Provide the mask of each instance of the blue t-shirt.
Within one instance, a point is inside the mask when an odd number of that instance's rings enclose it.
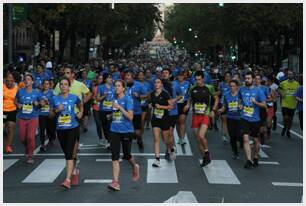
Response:
[[[204,71],[203,70],[204,78],[204,83],[207,84],[212,84],[211,76],[210,76],[208,72]],[[195,75],[194,77],[195,73],[196,72],[194,72],[191,77],[191,83],[194,84],[195,84]]]
[[[50,107],[50,103],[52,99],[53,95],[54,97],[53,90],[49,89],[48,91],[44,92],[39,92],[39,101],[43,100],[47,100],[49,102],[44,106],[39,108],[39,115],[42,116],[47,116],[49,115]]]
[[[238,93],[238,96],[241,101],[241,103],[243,106],[241,117],[243,119],[252,122],[256,122],[260,121],[260,108],[255,104],[251,102],[251,98],[256,98],[254,99],[258,102],[264,102],[265,100],[265,96],[262,91],[258,88],[253,86],[252,88],[249,88],[245,86],[241,87]]]
[[[57,109],[61,103],[62,104],[64,105],[64,110],[57,113],[56,118],[56,129],[59,130],[72,129],[78,127],[79,123],[78,123],[76,114],[74,109],[76,105],[78,105],[81,101],[77,96],[72,94],[68,94],[68,95],[65,99],[62,95],[54,96],[52,97],[51,106],[52,108]]]
[[[115,91],[114,87],[112,84],[110,88],[107,87],[106,84],[103,84],[98,86],[98,92],[97,92],[100,96],[104,96],[105,93],[107,93],[107,95],[100,103],[99,110],[102,111],[112,111],[112,102],[114,97]]]
[[[144,88],[146,92],[147,95],[149,95],[151,91],[151,85],[147,82],[145,80],[142,84],[142,82],[139,82]],[[148,104],[148,100],[147,98],[145,99],[141,99],[141,106],[147,106]]]
[[[133,122],[126,118],[118,108],[118,110],[114,110],[113,108],[113,116],[110,129],[112,132],[121,133],[133,133],[134,131]],[[133,104],[132,97],[127,95],[125,95],[125,96],[120,99],[119,100],[116,96],[114,99],[115,102],[116,100],[118,104],[124,108],[124,110],[129,111],[133,111]]]
[[[302,98],[303,100],[303,86],[300,86],[297,91],[296,93],[296,97]],[[298,103],[297,102],[297,107],[298,111],[303,111],[303,102],[297,101]]]
[[[226,92],[228,93],[225,93],[223,97],[224,97],[224,103],[223,101],[225,108],[226,106],[227,112],[227,118],[236,120],[240,120],[240,118],[241,110],[240,112],[238,101],[239,103],[238,92],[237,95],[233,96],[231,92]]]
[[[270,93],[269,87],[262,85],[258,87],[263,93],[265,97],[265,99],[267,99]]]
[[[121,76],[119,71],[115,71],[117,72],[112,73],[112,77],[113,81],[115,81],[121,79]]]
[[[140,115],[142,113],[141,106],[141,102],[140,95],[145,95],[147,94],[147,90],[143,87],[141,83],[137,81],[133,81],[133,85],[130,87],[129,88],[127,84],[127,86],[125,94],[131,96],[133,100],[134,110],[134,115]],[[138,97],[135,96],[135,94],[136,92]]]
[[[219,103],[223,104],[224,102],[224,98],[225,94],[229,93],[230,91],[230,86],[224,82],[221,82],[220,84],[221,98],[221,102]]]
[[[180,93],[180,88],[177,82],[173,81],[172,84],[172,94],[171,98],[174,99],[176,99],[177,95],[181,94]],[[173,106],[173,109],[169,111],[169,116],[173,116],[178,115],[177,101],[176,100]]]
[[[40,74],[36,72],[34,73],[33,74],[34,81],[33,88],[39,88],[39,86],[42,86],[44,80],[47,80],[45,79],[49,80],[53,78],[52,75],[53,74],[50,74],[46,71],[44,71],[44,72]]]
[[[91,80],[87,79],[84,81],[86,82],[82,82],[87,86],[87,88],[91,90],[92,88],[92,84]]]
[[[175,81],[179,88],[179,94],[178,94],[181,98],[176,102],[180,104],[180,103],[184,103],[188,101],[189,96],[188,95],[189,88],[190,86],[190,82],[186,81],[185,81],[181,83],[180,82],[176,80],[177,81]]]
[[[147,82],[149,85],[150,86],[148,91],[151,92],[155,89],[154,86],[154,81],[153,76],[150,80],[146,79],[145,82]]]
[[[22,104],[22,108],[17,110],[18,111],[17,116],[17,118],[22,119],[30,119],[37,118],[38,116],[38,107],[36,106],[34,106],[34,101],[39,101],[39,94],[37,90],[33,89],[32,88],[32,92],[28,93],[25,89],[26,88],[21,88],[23,89],[19,89],[16,95],[17,102],[20,104]]]

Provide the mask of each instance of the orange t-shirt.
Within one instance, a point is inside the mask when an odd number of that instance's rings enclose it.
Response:
[[[10,89],[8,88],[7,88],[6,84],[3,84],[3,111],[7,112],[14,111],[17,109],[17,108],[14,102],[18,89],[17,85],[14,85],[14,87]]]

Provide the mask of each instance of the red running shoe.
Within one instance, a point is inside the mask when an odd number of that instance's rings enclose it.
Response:
[[[75,186],[78,185],[79,170],[80,169],[76,169],[76,174],[72,174],[71,183],[71,185]]]
[[[71,184],[69,180],[67,179],[65,179],[63,183],[62,182],[61,186],[67,189],[70,189],[71,188]]]

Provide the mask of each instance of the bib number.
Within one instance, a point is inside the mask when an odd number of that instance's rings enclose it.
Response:
[[[184,103],[184,96],[179,96],[177,103]]]
[[[162,119],[164,115],[164,110],[163,109],[159,109],[155,108],[154,111],[154,116],[159,119]]]
[[[238,109],[238,102],[237,101],[235,102],[229,102],[228,107],[229,111],[237,111]]]
[[[254,108],[252,107],[245,106],[243,110],[245,116],[249,117],[253,117],[254,112]]]
[[[71,116],[69,115],[60,115],[58,119],[58,123],[60,127],[67,127],[71,126],[71,121],[72,123],[71,118]]]
[[[104,102],[103,100],[103,107],[109,109],[113,108],[112,107],[112,102],[110,101],[105,100]]]
[[[122,119],[122,113],[119,111],[115,112],[113,112],[113,122],[115,122],[120,123]]]
[[[195,113],[198,114],[204,114],[206,110],[207,106],[205,103],[196,103],[194,107],[195,109]]]
[[[42,107],[41,110],[42,112],[46,112],[45,113],[50,111],[50,106],[48,105],[46,105]]]
[[[22,113],[27,114],[31,114],[33,111],[33,105],[31,104],[23,104],[22,109]]]

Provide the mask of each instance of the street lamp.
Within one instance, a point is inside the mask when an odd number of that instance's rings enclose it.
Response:
[[[195,34],[194,38],[198,38],[197,34],[196,36]]]
[[[192,28],[187,29],[191,32],[192,30]]]

